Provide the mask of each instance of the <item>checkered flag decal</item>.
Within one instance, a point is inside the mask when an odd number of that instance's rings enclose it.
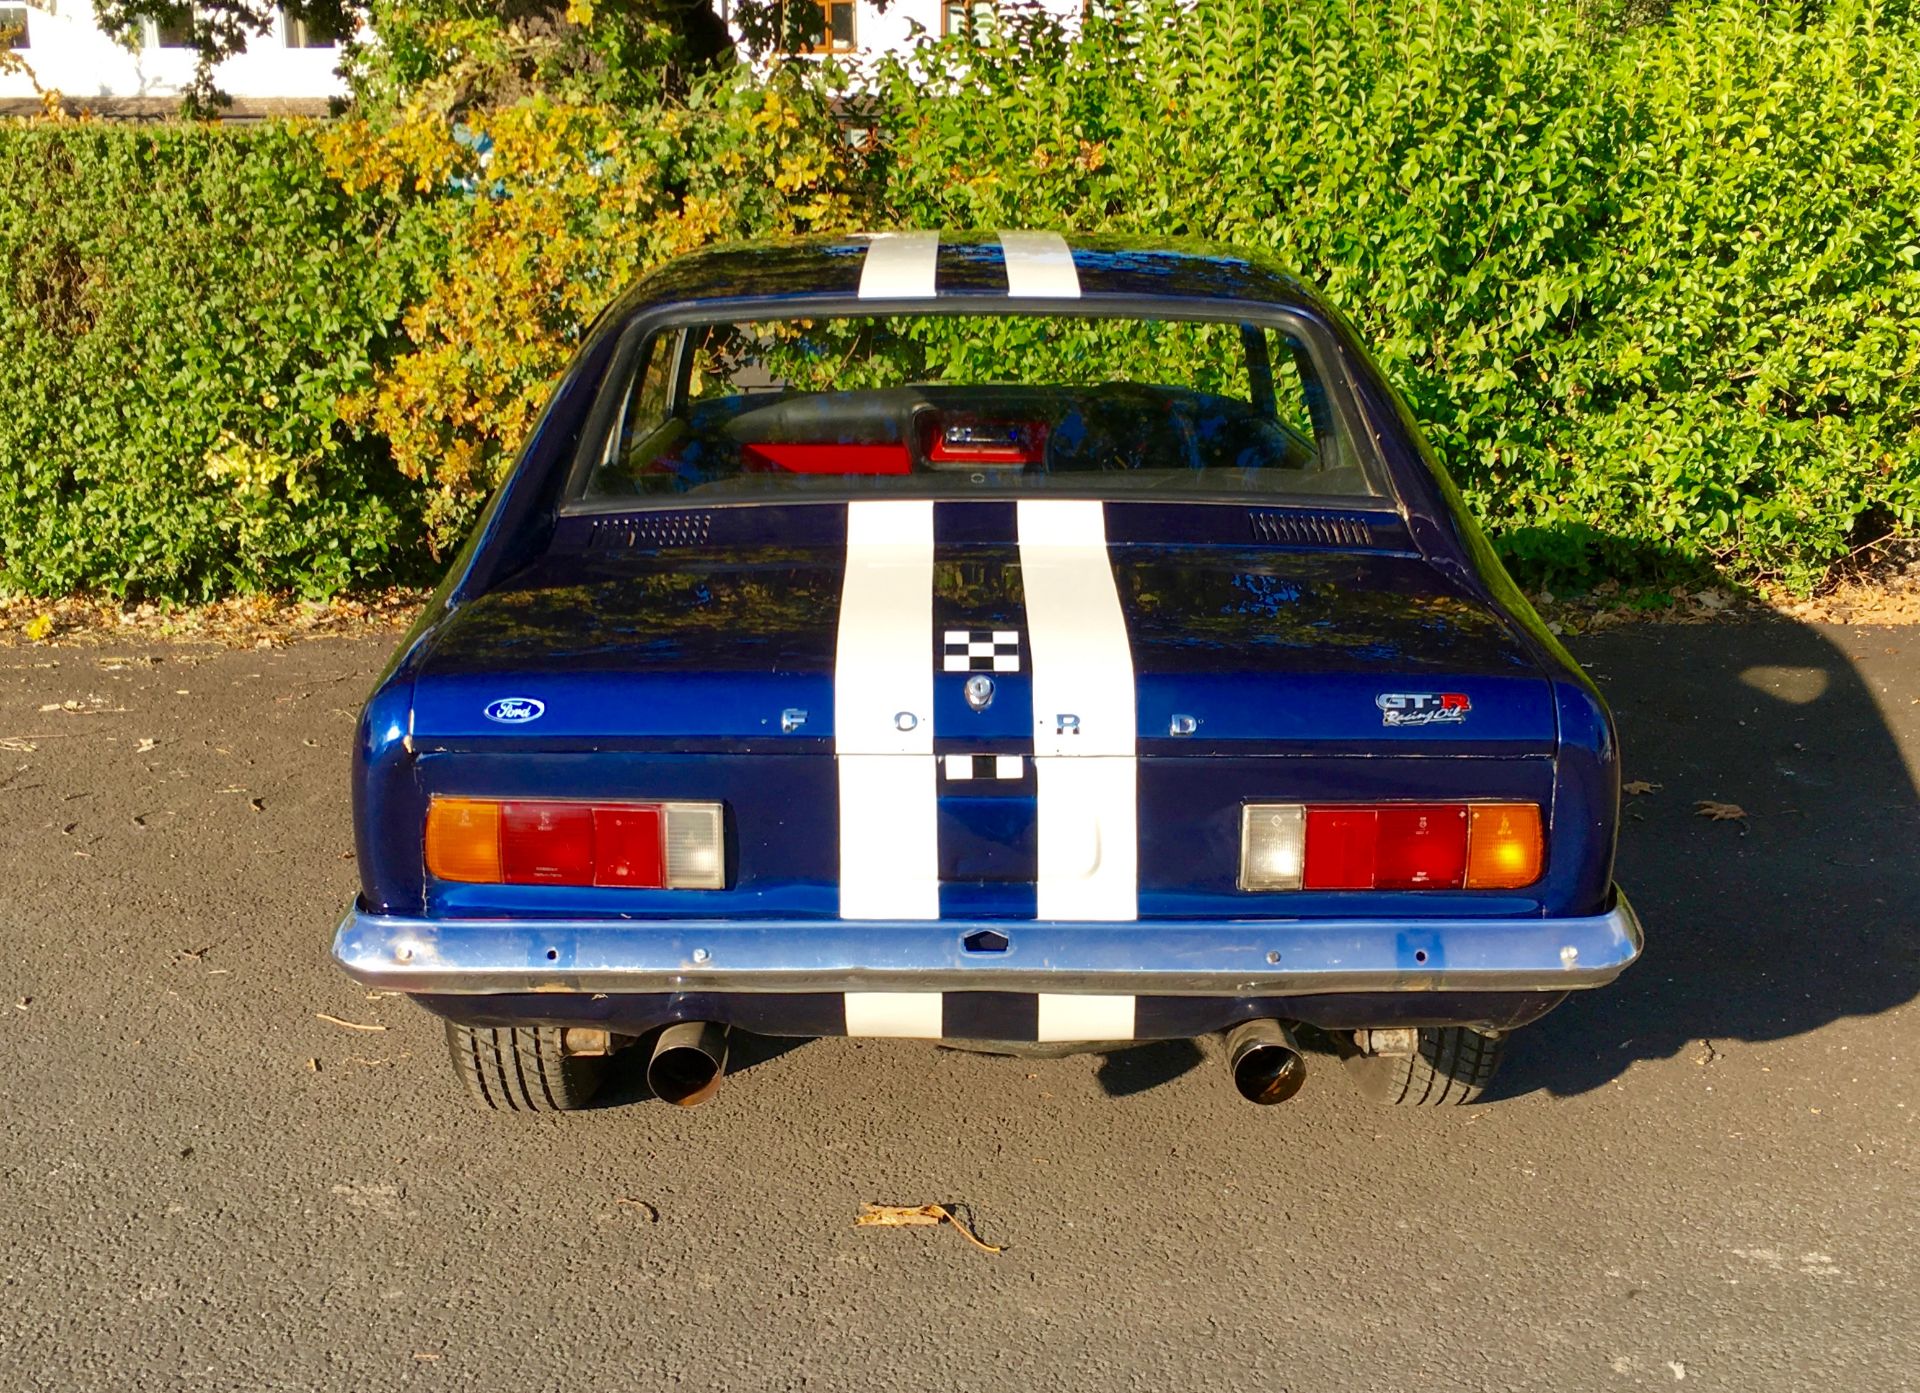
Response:
[[[948,754],[942,760],[943,772],[949,781],[1015,781],[1024,778],[1025,758],[1018,754]]]
[[[1012,630],[948,630],[944,632],[943,665],[946,672],[1016,672],[1020,670],[1019,634]]]

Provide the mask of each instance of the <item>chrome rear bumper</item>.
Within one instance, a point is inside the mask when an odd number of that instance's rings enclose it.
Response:
[[[351,911],[338,929],[332,955],[351,976],[373,987],[430,994],[705,992],[744,993],[934,991],[1025,992],[1244,997],[1392,991],[1563,991],[1607,985],[1640,955],[1641,924],[1622,894],[1610,911],[1596,916],[1549,919],[1143,921],[1122,923],[786,920],[782,921],[430,920]],[[1004,940],[1004,948],[969,947],[986,933]]]

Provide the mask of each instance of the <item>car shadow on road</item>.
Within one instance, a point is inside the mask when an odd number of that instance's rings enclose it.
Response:
[[[1508,1096],[1538,1089],[1565,1096],[1604,1086],[1635,1061],[1665,1059],[1689,1048],[1705,1058],[1724,1043],[1780,1040],[1903,1005],[1920,993],[1920,932],[1916,932],[1912,878],[1920,866],[1920,806],[1902,747],[1881,706],[1920,698],[1920,643],[1900,631],[1834,630],[1845,651],[1813,627],[1772,619],[1696,626],[1633,625],[1572,644],[1607,696],[1620,730],[1625,780],[1654,786],[1624,798],[1617,876],[1644,921],[1648,943],[1642,960],[1610,988],[1578,994],[1538,1024],[1519,1033],[1496,1091]],[[1892,693],[1876,699],[1854,658]]]
[[[1206,1059],[1201,1047],[1193,1040],[1161,1040],[1105,1053],[1095,1077],[1103,1092],[1110,1097],[1125,1097],[1144,1092],[1179,1078],[1197,1068]]]

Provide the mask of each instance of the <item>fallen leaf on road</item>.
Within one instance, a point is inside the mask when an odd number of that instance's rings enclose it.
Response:
[[[660,1219],[660,1212],[656,1206],[647,1201],[632,1197],[620,1196],[614,1201],[618,1204],[640,1208],[645,1214],[649,1222],[658,1223]]]
[[[20,998],[16,1001],[15,1006],[17,1010],[24,1011],[28,1010],[32,1002],[33,998],[29,996]]]
[[[1663,785],[1642,780],[1634,780],[1623,783],[1622,792],[1630,796],[1644,796],[1649,795],[1661,789]]]
[[[320,1071],[320,1063],[318,1059],[310,1057],[307,1062],[307,1066],[310,1071],[316,1073]]]
[[[435,1352],[415,1352],[413,1357],[416,1361],[425,1362],[439,1361],[443,1356],[439,1353]],[[262,640],[263,644],[267,640]]]
[[[41,642],[49,637],[54,627],[54,620],[51,614],[43,613],[30,620],[23,628],[24,635],[32,642]]]
[[[380,1024],[369,1024],[350,1021],[324,1012],[318,1012],[314,1014],[317,1019],[345,1028],[366,1032],[383,1032],[389,1029],[388,1025]]]
[[[249,799],[249,805],[252,811],[259,813],[264,811],[264,800],[259,797],[253,797]]]
[[[157,740],[150,738],[141,738],[136,745],[135,753],[140,754],[152,751],[157,746]]]
[[[948,1223],[974,1246],[988,1253],[999,1253],[1003,1248],[982,1242],[944,1206],[937,1204],[918,1206],[896,1206],[867,1203],[855,1221],[855,1227],[935,1226]]]
[[[1727,820],[1744,821],[1748,816],[1746,810],[1736,803],[1707,800],[1695,800],[1696,815],[1719,821]]]
[[[43,704],[39,708],[41,713],[87,714],[113,714],[126,712],[128,708],[110,706],[105,698],[91,694],[83,701],[70,699],[60,702]]]
[[[18,737],[0,738],[0,751],[24,753],[35,753],[38,747],[31,741]]]

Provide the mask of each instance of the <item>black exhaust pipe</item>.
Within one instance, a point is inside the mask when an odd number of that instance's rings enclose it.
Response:
[[[710,1099],[717,1091],[724,1076],[729,1047],[728,1028],[713,1022],[681,1022],[664,1029],[658,1037],[647,1067],[646,1081],[656,1097],[678,1106],[693,1107]]]
[[[1226,1037],[1226,1059],[1236,1090],[1246,1099],[1263,1107],[1288,1101],[1301,1089],[1307,1077],[1306,1061],[1287,1026],[1273,1019],[1245,1021],[1232,1029]]]

